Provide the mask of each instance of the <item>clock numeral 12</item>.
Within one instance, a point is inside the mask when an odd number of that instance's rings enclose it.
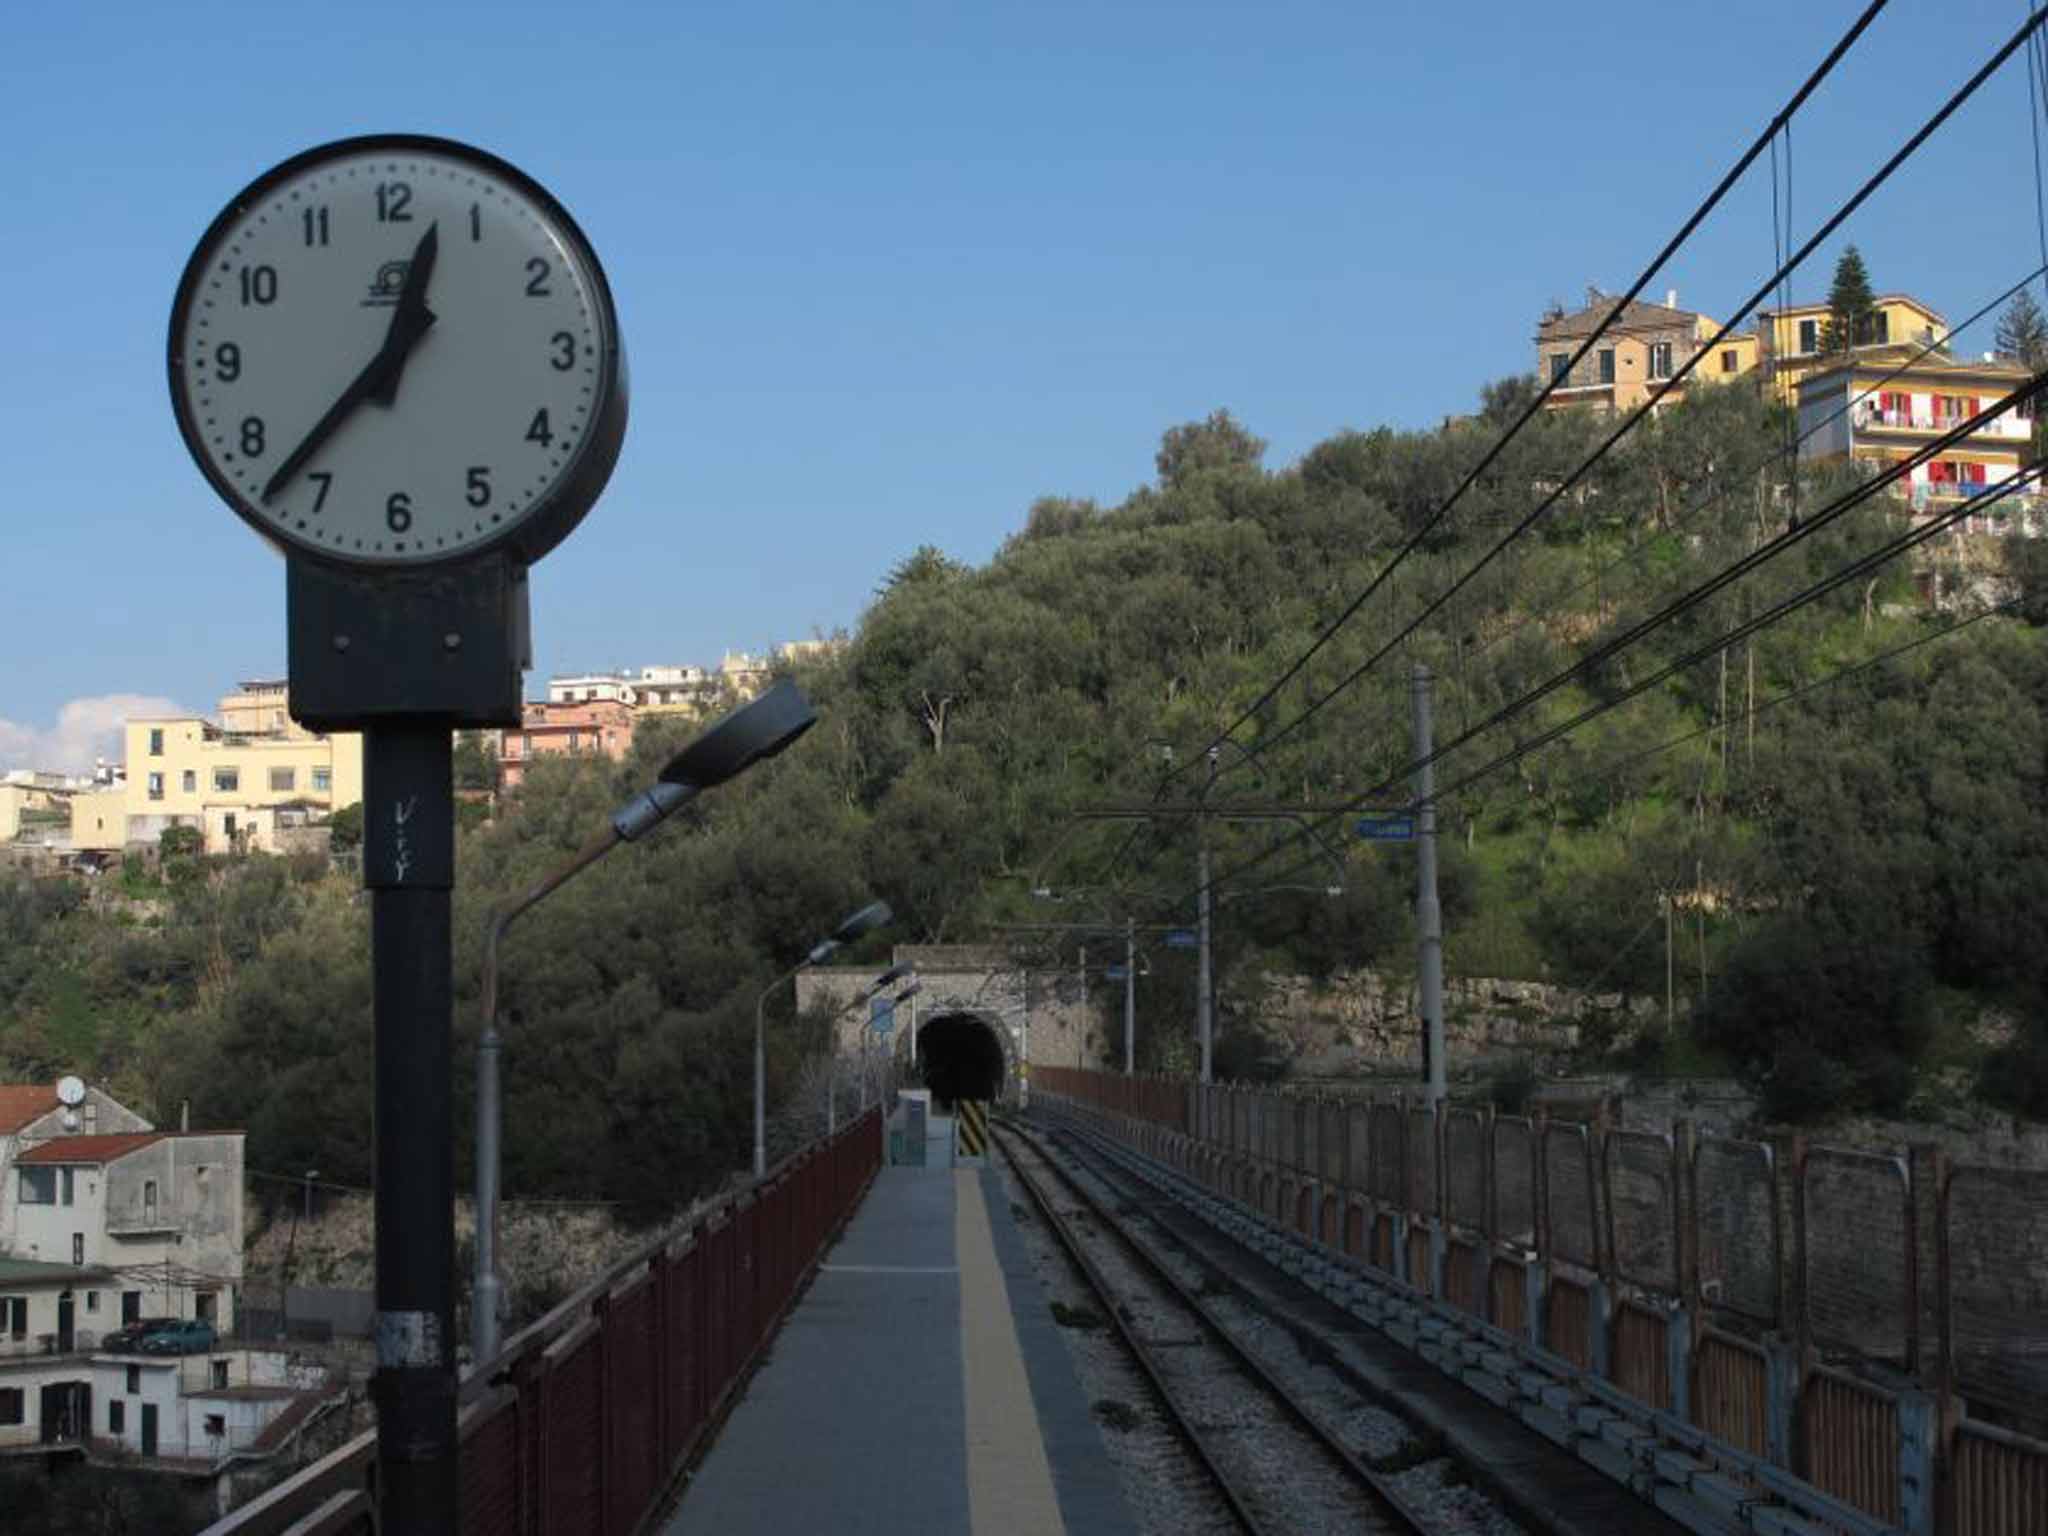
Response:
[[[377,217],[380,222],[411,222],[412,216],[408,209],[413,191],[407,182],[377,183],[375,191],[377,207]]]

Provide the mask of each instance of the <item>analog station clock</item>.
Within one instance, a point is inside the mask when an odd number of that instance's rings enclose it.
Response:
[[[625,375],[612,298],[596,256],[566,211],[541,187],[509,164],[464,144],[423,136],[384,135],[340,141],[296,156],[256,180],[215,219],[190,259],[174,300],[167,361],[176,414],[184,439],[209,481],[242,517],[290,553],[364,569],[435,565],[498,550],[531,564],[569,532],[602,490],[620,449],[626,418]]]

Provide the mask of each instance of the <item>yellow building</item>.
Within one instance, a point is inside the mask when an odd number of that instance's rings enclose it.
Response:
[[[1754,365],[1762,365],[1783,404],[1797,406],[1801,381],[1838,362],[1843,354],[1822,352],[1830,313],[1828,304],[1824,302],[1758,311]],[[1890,294],[1875,298],[1867,332],[1853,339],[1858,350],[1869,347],[1899,349],[1887,354],[1895,364],[1912,350],[1949,340],[1948,324],[1938,312],[1905,294]]]
[[[221,725],[197,716],[143,717],[125,721],[125,843],[154,843],[167,828],[180,825],[200,828],[206,852],[278,851],[289,828],[320,821],[362,798],[362,748],[359,734],[320,735],[290,720],[284,684],[267,680],[247,683],[220,702]],[[74,822],[74,846],[80,830]]]
[[[70,802],[71,847],[75,853],[118,853],[125,847],[127,839],[127,792],[125,785],[73,795]]]

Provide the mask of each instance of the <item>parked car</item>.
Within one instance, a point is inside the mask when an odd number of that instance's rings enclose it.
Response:
[[[211,1323],[194,1319],[174,1320],[170,1326],[147,1333],[136,1346],[137,1352],[150,1355],[180,1355],[207,1352],[215,1346],[216,1332]]]
[[[179,1326],[181,1319],[160,1317],[141,1319],[127,1324],[107,1334],[99,1346],[104,1351],[118,1353],[138,1353],[143,1340],[153,1334]]]

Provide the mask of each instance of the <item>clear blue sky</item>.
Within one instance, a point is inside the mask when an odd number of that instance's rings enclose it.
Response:
[[[205,709],[238,678],[283,671],[283,563],[212,497],[176,436],[161,361],[171,292],[193,242],[229,196],[279,158],[350,133],[417,130],[467,140],[520,164],[570,206],[608,265],[630,356],[634,419],[606,498],[535,574],[536,672],[695,660],[851,625],[891,565],[922,542],[984,561],[1042,493],[1118,499],[1149,478],[1160,432],[1223,405],[1271,442],[1276,467],[1343,427],[1428,425],[1471,406],[1482,381],[1532,366],[1532,328],[1546,301],[1626,282],[1850,21],[1851,0],[1435,6],[1332,3],[592,5],[222,5],[190,1],[17,7],[0,69],[8,320],[0,392],[10,451],[0,621],[0,767],[71,756],[133,696]],[[1850,226],[1880,290],[1907,289],[1958,319],[2034,264],[2037,239],[2025,72],[2017,61]],[[2024,17],[2022,0],[1898,0],[1794,129],[1795,227],[1806,232]],[[1653,286],[1721,316],[1762,279],[1772,248],[1767,168]],[[1798,296],[1823,294],[1839,240],[1815,259]]]

